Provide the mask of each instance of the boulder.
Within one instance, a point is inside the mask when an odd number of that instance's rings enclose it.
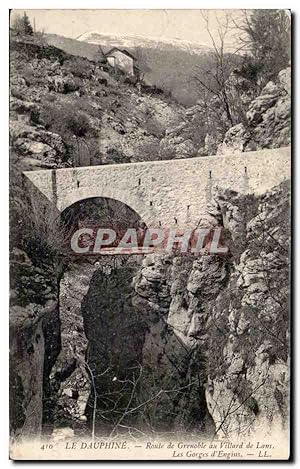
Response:
[[[64,78],[62,76],[58,75],[53,75],[55,76],[49,76],[47,77],[48,81],[48,86],[50,91],[53,91],[57,93],[64,93],[65,87],[64,89],[65,82]]]
[[[223,142],[218,146],[217,153],[219,155],[223,155],[237,153],[242,153],[247,145],[251,139],[251,136],[249,132],[242,123],[230,128],[226,133]]]
[[[280,71],[278,75],[278,79],[280,84],[287,94],[291,95],[291,68],[289,67],[285,69]]]
[[[175,127],[167,128],[165,132],[165,137],[160,141],[159,150],[159,155],[161,159],[175,159],[192,157],[196,154],[197,150],[193,142],[189,136],[186,131],[187,126],[185,122],[183,122]]]
[[[71,92],[75,92],[80,89],[82,84],[80,79],[78,78],[67,77],[64,81],[64,92],[67,93]]]
[[[16,97],[12,97],[10,100],[10,110],[19,113],[23,114],[24,113],[28,113],[37,112],[40,108],[40,107],[37,103],[29,101],[25,101],[20,99]]]
[[[47,165],[47,167],[55,167],[60,163],[64,156],[66,151],[66,147],[60,135],[44,130],[39,127],[34,127],[19,121],[11,121],[10,134],[13,140],[12,146],[16,149],[17,152],[24,156],[39,160]]]
[[[30,141],[30,140],[22,138],[19,138],[15,143],[15,147],[23,154],[28,155],[26,154],[30,154],[38,156],[42,159],[43,157],[48,156],[51,152],[51,157],[55,154],[49,145],[39,142]]]

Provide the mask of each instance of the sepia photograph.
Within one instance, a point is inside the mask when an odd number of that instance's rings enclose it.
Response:
[[[9,391],[10,455],[11,460],[218,461],[287,461],[290,457],[290,362],[291,358],[290,277],[291,200],[291,11],[282,9],[149,10],[11,9],[9,21],[10,111],[9,125],[10,321]]]

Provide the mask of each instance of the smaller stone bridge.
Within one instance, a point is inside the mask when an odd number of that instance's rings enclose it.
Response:
[[[25,173],[32,199],[41,204],[51,204],[60,212],[75,203],[88,198],[103,197],[118,200],[133,209],[149,227],[162,225],[195,226],[204,212],[212,194],[212,188],[216,186],[227,188],[243,193],[262,194],[291,176],[290,160],[291,156],[290,147],[222,156],[199,157],[186,159],[83,167],[64,169],[31,171]]]

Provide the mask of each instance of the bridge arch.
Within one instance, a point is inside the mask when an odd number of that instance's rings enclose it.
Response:
[[[57,208],[61,213],[76,203],[82,201],[95,198],[100,198],[113,200],[121,203],[133,210],[148,227],[153,225],[155,217],[154,210],[151,206],[149,207],[139,198],[132,196],[131,194],[124,191],[118,191],[115,187],[109,188],[106,187],[104,191],[100,188],[96,187],[80,187],[72,191],[57,201]]]

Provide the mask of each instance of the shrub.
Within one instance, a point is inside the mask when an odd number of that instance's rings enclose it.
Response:
[[[82,85],[82,81],[78,78],[77,77],[73,78],[67,78],[64,84],[64,92],[67,93],[76,91],[81,89]]]
[[[147,133],[147,134],[152,135],[158,138],[163,138],[165,134],[165,129],[163,125],[154,118],[150,118],[144,123],[143,128]]]
[[[130,163],[130,157],[126,155],[121,151],[118,149],[112,148],[108,150],[107,155],[106,163],[108,164],[125,163]]]
[[[71,73],[76,77],[83,79],[90,79],[93,73],[94,66],[93,65],[88,59],[86,59],[79,57],[75,57],[77,58],[71,59],[69,60],[64,63],[64,67],[67,71]]]
[[[144,83],[141,83],[141,91],[146,94],[155,95],[160,95],[164,94],[164,91],[160,88],[154,85],[148,85]],[[167,96],[166,92],[165,95]]]
[[[17,88],[13,88],[12,86],[11,91],[11,96],[21,100],[25,99],[24,98],[24,94]]]
[[[31,86],[34,82],[34,72],[32,68],[30,67],[26,67],[23,71],[23,73],[22,74],[24,79],[27,86]]]
[[[137,77],[135,76],[131,76],[124,78],[124,79],[123,83],[128,85],[131,86],[135,86],[137,83]]]
[[[154,140],[156,141],[146,141],[140,145],[136,148],[135,149],[134,161],[149,161],[158,160],[160,159],[159,154],[159,140]]]
[[[45,100],[49,102],[55,102],[57,100],[57,96],[54,94],[48,94],[44,96],[44,100]]]
[[[98,78],[98,83],[103,85],[106,86],[108,85],[108,82],[106,78]]]
[[[66,126],[75,136],[80,137],[86,136],[90,130],[90,124],[89,120],[86,115],[85,115],[81,113],[68,113],[70,114],[66,116]]]
[[[83,113],[78,111],[76,107],[71,105],[65,105],[59,108],[48,103],[40,112],[37,123],[44,125],[47,130],[60,134],[67,144],[73,136],[80,137],[88,136],[94,137],[94,131],[87,116]]]
[[[78,111],[77,107],[70,105],[65,105],[60,107],[54,106],[50,104],[46,104],[42,110],[35,117],[35,123],[43,125],[49,131],[59,134],[62,138],[67,147],[67,151],[64,160],[76,166],[86,166],[92,164],[94,160],[99,160],[99,150],[98,146],[97,133],[90,123],[88,116],[82,112]]]

